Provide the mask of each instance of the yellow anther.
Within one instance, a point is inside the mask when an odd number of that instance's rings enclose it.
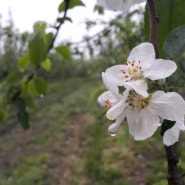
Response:
[[[124,75],[126,73],[125,70],[120,70]]]
[[[145,109],[147,107],[148,103],[148,98],[144,98],[140,95],[133,93],[133,94],[128,96],[128,103],[132,108],[132,110],[137,110],[139,112],[143,109]]]
[[[105,99],[105,111],[107,112],[112,106],[111,102],[107,99],[106,101]]]

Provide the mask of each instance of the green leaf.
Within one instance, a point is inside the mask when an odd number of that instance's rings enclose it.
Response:
[[[80,0],[70,0],[68,9],[71,9],[77,6],[85,6],[85,4]],[[58,8],[59,13],[60,12],[65,11],[66,7],[66,4],[64,0],[63,2],[61,2]]]
[[[34,81],[33,79],[29,81],[26,85],[22,87],[22,91],[24,94],[28,94],[27,93],[32,95],[35,96],[39,95],[39,94],[35,88]]]
[[[20,110],[25,110],[26,108],[26,104],[23,98],[17,97],[14,101],[14,102],[16,105],[19,111]]]
[[[46,70],[46,71],[50,71],[51,67],[51,60],[48,58],[46,58],[41,64],[42,68]]]
[[[55,48],[58,53],[67,60],[71,60],[71,51],[69,47],[67,46],[59,46]]]
[[[46,22],[42,21],[38,21],[36,22],[35,22],[33,26],[34,32],[46,31],[45,30],[47,25]]]
[[[36,33],[30,41],[28,47],[29,51],[28,52],[31,63],[32,63],[37,66],[41,64],[41,63],[44,59],[46,55],[46,51],[44,39],[43,38],[41,32],[37,32],[39,33]]]
[[[36,106],[36,102],[35,102],[33,97],[31,95],[27,94],[23,94],[22,93],[21,98],[23,98],[25,102],[27,107],[31,108],[35,108]]]
[[[25,110],[19,110],[18,114],[17,112],[17,117],[21,125],[24,129],[26,129],[30,128],[29,119],[29,115],[27,111]]]
[[[59,23],[67,21],[72,22],[72,19],[69,17],[64,17],[60,18],[57,18],[57,22],[61,22]]]
[[[33,96],[37,96],[42,94],[46,94],[47,90],[47,82],[42,78],[36,78],[31,80],[25,85],[27,86],[23,86],[22,90],[23,94],[28,94],[26,93],[33,95]]]
[[[102,15],[104,14],[104,10],[103,7],[96,5],[94,7],[94,12],[98,12],[101,16]]]
[[[0,100],[0,122],[3,122],[6,118],[8,114],[9,109],[9,105],[2,100],[1,102]]]
[[[168,35],[166,40],[165,41],[163,50],[166,56],[166,58],[170,59],[174,59],[178,57],[185,49],[185,25],[181,26],[180,26],[170,32],[170,34]]]
[[[163,48],[164,42],[168,34],[175,28],[185,23],[185,13],[184,9],[185,5],[185,1],[183,0],[156,0],[156,5],[157,11],[159,18],[158,34],[159,44],[159,50],[162,57],[163,52]],[[148,9],[145,14],[145,30],[146,40],[149,40],[149,35],[150,25],[149,20]]]
[[[50,46],[53,40],[53,34],[54,33],[50,32],[46,34],[46,36],[47,48]]]
[[[10,90],[11,86],[11,84],[7,81],[4,80],[0,85],[0,99],[3,95],[3,97],[6,97]]]
[[[29,115],[26,109],[26,103],[24,99],[19,97],[15,99],[14,102],[18,109],[17,117],[21,125],[24,129],[28,129],[29,127]]]
[[[20,72],[24,72],[27,67],[28,67],[29,63],[29,58],[27,54],[25,55],[24,55],[18,59],[17,65]]]
[[[46,94],[47,90],[47,82],[42,78],[35,78],[34,80],[34,84],[36,91],[40,94],[38,95],[42,94]]]
[[[12,71],[14,72],[10,72],[6,78],[6,82],[10,83],[9,84],[9,85],[14,84],[17,82],[21,82],[20,81],[22,78],[22,73],[18,71]]]

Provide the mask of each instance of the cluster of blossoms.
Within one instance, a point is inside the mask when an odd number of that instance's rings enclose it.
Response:
[[[132,49],[126,63],[121,65],[115,65],[109,68],[104,72],[102,74],[102,78],[105,85],[108,90],[100,95],[98,98],[98,102],[105,107],[106,113],[106,117],[110,120],[115,120],[115,122],[109,126],[108,130],[111,135],[115,135],[121,123],[126,119],[129,127],[129,133],[133,136],[135,140],[144,140],[152,136],[165,119],[176,123],[163,134],[163,143],[167,146],[171,145],[178,141],[180,131],[185,129],[184,121],[185,107],[185,101],[177,92],[167,92],[161,91],[149,92],[148,86],[152,81],[156,81],[164,79],[174,73],[177,67],[173,61],[161,59],[155,59],[155,53],[153,45],[150,43],[144,42]]]

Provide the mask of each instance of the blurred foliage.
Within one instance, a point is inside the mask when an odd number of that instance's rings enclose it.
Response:
[[[157,13],[159,17],[159,21],[160,21],[158,29],[158,34],[159,40],[158,38],[159,49],[161,56],[164,57],[163,49],[164,43],[168,35],[172,30],[181,25],[185,24],[184,18],[185,16],[184,8],[183,8],[185,5],[185,1],[179,0],[167,0],[159,1],[161,0],[156,0],[156,5]],[[150,25],[149,18],[148,9],[146,9],[145,16],[145,28],[146,40],[149,40]],[[175,38],[174,38],[175,40],[177,39]]]
[[[0,133],[10,133],[18,121],[24,129],[30,128],[30,119],[33,124],[34,135],[34,127],[45,130],[36,137],[32,137],[27,143],[30,147],[30,143],[37,147],[33,149],[35,157],[24,157],[28,154],[23,153],[21,165],[13,165],[14,169],[1,161],[0,178],[0,184],[7,185],[33,184],[46,185],[46,181],[48,176],[48,170],[43,167],[50,160],[49,155],[45,154],[37,156],[37,153],[42,151],[42,146],[48,153],[48,148],[52,148],[54,141],[57,145],[57,149],[61,147],[61,133],[63,133],[62,138],[62,142],[67,145],[68,137],[72,136],[67,132],[76,120],[73,116],[90,114],[87,120],[78,120],[79,127],[85,129],[86,133],[78,133],[82,140],[87,134],[87,145],[85,150],[81,147],[82,151],[79,155],[84,157],[82,161],[74,160],[78,166],[72,166],[79,170],[74,172],[78,175],[70,177],[70,185],[89,185],[93,184],[100,185],[106,185],[110,184],[117,185],[128,185],[132,179],[128,179],[133,176],[144,176],[146,184],[155,184],[161,185],[165,184],[166,172],[166,164],[164,158],[161,157],[162,145],[161,138],[157,132],[152,142],[156,143],[157,149],[146,142],[139,145],[129,136],[128,131],[124,126],[120,131],[120,137],[112,138],[105,134],[105,129],[107,129],[106,121],[103,111],[97,110],[96,99],[104,87],[100,81],[101,77],[101,72],[105,71],[107,67],[125,62],[131,49],[138,44],[148,39],[149,31],[149,17],[146,10],[145,16],[144,9],[136,10],[131,11],[125,18],[121,13],[116,15],[116,17],[106,22],[101,20],[101,16],[104,16],[104,11],[101,7],[95,6],[94,10],[99,13],[100,19],[95,21],[89,20],[85,22],[88,33],[97,26],[101,25],[102,30],[94,35],[85,35],[81,42],[75,43],[63,41],[56,46],[53,45],[60,27],[65,21],[72,22],[71,18],[67,16],[67,8],[71,9],[77,6],[84,6],[81,0],[71,0],[72,4],[67,4],[66,1],[62,1],[58,8],[59,15],[53,25],[49,25],[45,22],[39,21],[33,25],[33,33],[21,33],[15,28],[11,16],[7,26],[0,25],[0,122],[4,122],[8,125],[1,125]],[[184,2],[179,0],[163,1],[156,0],[160,18],[159,33],[160,52],[164,48],[165,56],[176,60],[179,67],[177,74],[166,80],[171,91],[171,85],[183,95],[185,65],[184,38]],[[8,141],[0,140],[1,144],[0,150],[7,154],[12,145]],[[68,150],[77,154],[79,150],[78,146],[73,146],[72,150],[69,146]],[[145,170],[145,173],[137,175],[137,167],[142,172],[142,166]],[[65,156],[68,156],[64,150],[59,151],[59,157],[63,151]],[[12,134],[12,141],[17,138],[16,134]],[[180,146],[184,147],[184,140]],[[52,27],[55,31],[49,31]],[[91,117],[97,121],[91,121]],[[183,152],[182,159],[185,159]],[[182,163],[182,170],[185,169]],[[119,151],[114,149],[119,147]],[[136,159],[137,163],[133,163]],[[76,177],[80,176],[80,180]]]
[[[82,77],[100,77],[102,71],[105,71],[107,67],[117,64],[124,63],[127,59],[130,50],[135,46],[148,38],[149,30],[149,20],[147,12],[143,8],[132,10],[125,18],[121,13],[117,14],[114,18],[106,22],[101,20],[101,16],[105,16],[102,7],[95,6],[94,11],[99,12],[100,18],[95,21],[86,19],[85,24],[86,24],[87,32],[92,30],[99,25],[103,29],[94,35],[85,35],[82,41],[77,43],[73,43],[65,41],[60,43],[56,46],[53,45],[60,27],[66,21],[73,21],[67,15],[67,10],[84,5],[80,0],[73,0],[70,5],[68,1],[62,1],[58,8],[59,13],[56,22],[52,27],[57,32],[48,31],[49,25],[43,21],[37,21],[33,26],[34,33],[20,33],[15,29],[11,16],[7,27],[0,26],[1,37],[0,41],[1,45],[0,62],[0,77],[1,81],[0,88],[0,122],[5,121],[12,109],[16,109],[17,119],[25,130],[30,127],[29,123],[30,117],[29,113],[30,109],[34,108],[38,97],[47,94],[47,82],[50,81],[62,80],[67,78]],[[180,27],[170,32],[175,26],[176,22],[174,17],[171,21],[168,18],[168,23],[173,25],[167,30],[163,30],[159,25],[159,36],[164,31],[167,38],[164,46],[165,56],[172,58],[177,58],[179,67],[177,75],[172,77],[167,80],[170,89],[180,89],[184,83],[184,73],[183,69],[184,51],[183,32],[184,27]],[[160,4],[157,0],[156,6],[162,21],[165,21],[165,16],[169,18],[169,12],[161,16],[162,7],[166,5],[166,1]],[[175,8],[175,12],[179,10],[178,13],[182,12],[182,9]],[[159,37],[160,49],[163,42]],[[178,16],[178,26],[182,21]],[[172,8],[172,3],[169,3],[168,9]],[[180,7],[179,1],[175,6]],[[177,40],[180,44],[174,44]],[[174,11],[171,16],[175,16]],[[178,33],[178,39],[176,36]]]
[[[96,100],[89,104],[90,96],[97,88],[103,86],[100,77],[74,77],[64,79],[66,80],[49,82],[49,87],[48,94],[42,98],[38,98],[38,105],[36,109],[31,111],[31,127],[28,131],[23,132],[19,125],[15,123],[14,119],[8,122],[0,127],[0,157],[4,159],[0,161],[0,184],[5,185],[21,184],[51,185],[55,184],[76,185],[89,185],[93,184],[100,185],[110,185],[108,184],[121,185],[157,184],[165,185],[167,165],[164,155],[164,150],[160,133],[156,132],[154,136],[147,141],[136,142],[129,134],[126,122],[123,123],[118,132],[116,137],[111,137],[106,129],[111,123],[104,115],[104,110],[97,107]],[[180,152],[184,147],[185,144],[184,135],[182,135],[180,144],[178,147],[180,155],[180,161],[181,171],[184,172],[185,168],[183,161],[185,160],[185,154]]]
[[[65,185],[71,185],[75,184],[82,185],[88,185],[92,184],[103,185],[107,185],[110,183],[117,185],[130,185],[128,178],[124,173],[130,169],[126,166],[132,161],[137,160],[136,155],[147,150],[151,148],[145,142],[138,145],[133,140],[128,134],[125,127],[119,130],[119,137],[110,137],[106,131],[109,124],[104,115],[104,111],[97,108],[95,101],[89,105],[90,94],[98,87],[102,85],[99,78],[75,77],[66,79],[61,82],[57,81],[49,83],[49,91],[47,95],[39,99],[39,104],[36,110],[32,111],[32,126],[27,132],[23,132],[18,125],[15,125],[15,121],[12,123],[1,125],[0,130],[1,135],[0,144],[0,155],[4,160],[0,161],[1,168],[0,171],[0,184],[6,185],[19,184],[31,184],[45,185],[60,184],[60,180],[68,178]],[[154,164],[151,164],[145,174],[149,175],[151,170],[155,168],[157,177],[160,172],[155,165],[156,161],[152,160]],[[148,177],[148,182],[156,182],[154,177]],[[82,116],[87,116],[87,119],[83,120]],[[64,173],[66,168],[69,173]],[[157,154],[155,158],[160,159]],[[164,177],[164,173],[160,178]],[[55,178],[59,179],[57,182]]]
[[[20,57],[26,52],[28,41],[30,35],[28,32],[20,33],[14,26],[14,24],[11,16],[9,19],[8,25],[3,27],[1,23],[0,24],[0,78],[1,82],[12,70],[13,72],[16,67],[16,63],[18,58]]]
[[[105,63],[107,59],[111,64],[116,64],[122,62],[127,59],[127,55],[132,48],[141,42],[143,42],[145,37],[144,35],[143,18],[143,11],[141,8],[140,10],[136,10],[127,15],[123,20],[123,14],[119,14],[114,18],[107,22],[100,20],[93,21],[88,19],[85,21],[86,25],[87,31],[90,31],[97,26],[101,26],[102,30],[95,34],[91,36],[85,35],[82,41],[77,43],[69,43],[74,51],[73,55],[81,56],[82,59],[87,56],[93,59],[104,60]],[[140,19],[135,20],[134,17],[138,17]]]
[[[38,185],[43,185],[46,183],[44,182],[47,175],[47,171],[41,166],[44,165],[48,161],[49,157],[47,154],[41,154],[35,158],[33,157],[26,157],[23,159],[22,164],[13,170],[12,178],[9,178],[9,180],[6,180],[1,174],[0,177],[0,183],[2,183],[4,185],[21,185],[19,184],[29,185],[33,183],[34,185],[35,183]]]
[[[59,14],[53,27],[56,32],[48,31],[49,26],[46,22],[38,21],[33,25],[34,33],[20,33],[15,29],[11,16],[7,26],[3,27],[1,23],[0,32],[1,36],[0,41],[1,50],[0,55],[0,77],[1,81],[0,88],[0,121],[3,122],[7,117],[12,108],[17,110],[17,117],[23,128],[29,128],[29,109],[35,107],[37,97],[47,94],[47,81],[52,81],[75,77],[101,76],[101,72],[106,70],[107,67],[125,62],[130,51],[133,47],[142,42],[148,38],[148,26],[149,22],[148,17],[143,8],[133,10],[125,17],[120,13],[108,21],[102,21],[101,16],[105,16],[102,7],[95,6],[94,11],[99,12],[100,18],[95,21],[85,19],[87,33],[98,26],[102,26],[102,30],[92,36],[85,35],[81,41],[77,43],[73,43],[68,41],[62,42],[55,46],[54,45],[58,30],[65,21],[72,21],[71,17],[67,17],[67,8],[71,9],[77,6],[85,6],[80,0],[75,0],[68,5],[64,0],[59,6]],[[183,61],[184,45],[182,37],[183,35],[183,28],[178,35],[178,39],[181,44],[176,44],[174,49],[174,45],[177,33],[174,31],[168,35],[164,48],[166,56],[171,56],[173,52],[177,59],[179,67],[183,69]],[[184,79],[184,72],[179,69],[178,72],[181,76],[174,76],[173,82],[170,86],[175,85],[175,88],[182,86]],[[160,11],[159,2],[157,2],[157,7]],[[161,6],[166,6],[164,1]],[[164,18],[160,13],[162,21]],[[20,103],[20,99],[22,103],[20,109]],[[169,32],[165,31],[166,36]],[[170,8],[173,5],[169,4]]]

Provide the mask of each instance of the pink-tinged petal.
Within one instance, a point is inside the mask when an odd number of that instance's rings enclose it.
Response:
[[[111,104],[114,104],[118,102],[118,100],[114,95],[112,92],[108,91],[107,91],[105,92],[104,92],[99,96],[97,100],[100,105],[104,107],[105,105],[105,101],[108,100],[109,100]]]
[[[157,80],[166,78],[173,74],[176,70],[177,69],[177,65],[173,61],[160,59],[156,59],[154,63],[152,63],[152,65],[144,71],[142,72],[144,72],[144,76],[147,78],[151,79],[152,80]]]
[[[128,89],[124,91],[123,95],[121,100],[113,106],[107,111],[106,115],[108,119],[113,120],[117,118],[120,114],[122,114],[125,109],[128,105],[128,103],[126,103],[127,98],[128,98],[129,91]]]
[[[143,96],[144,97],[148,97],[148,93],[147,91],[148,87],[146,82],[143,80],[134,80],[136,81],[125,82],[124,85],[126,88],[131,88],[137,93]]]
[[[179,140],[180,130],[177,125],[176,123],[174,126],[166,131],[163,136],[163,143],[167,146],[173,145],[173,144]]]
[[[156,113],[157,114],[163,119],[172,120],[170,121],[175,121],[181,119],[183,116],[184,118],[185,110],[185,102],[183,98],[178,94],[175,92],[162,93],[162,91],[159,91],[159,92],[155,92],[152,97],[149,103],[149,107],[151,111]],[[156,93],[157,93],[158,96],[156,96]]]
[[[108,130],[110,134],[116,134],[117,131],[123,121],[125,117],[125,115],[123,112],[122,114],[118,116],[115,122],[109,126]]]
[[[144,140],[152,136],[155,132],[159,126],[160,125],[160,121],[158,116],[154,115],[151,114],[148,109],[145,109],[140,112],[134,110],[134,112],[131,108],[127,108],[126,111],[126,117],[129,127],[129,131],[131,135],[133,135],[135,140]]]
[[[155,53],[153,45],[150,43],[144,42],[146,43],[142,43],[134,48],[132,50],[130,53],[129,57],[128,57],[127,61],[132,61],[130,62],[134,61],[136,62],[140,61],[141,62],[142,70],[144,70],[150,67],[151,65],[155,60]]]

